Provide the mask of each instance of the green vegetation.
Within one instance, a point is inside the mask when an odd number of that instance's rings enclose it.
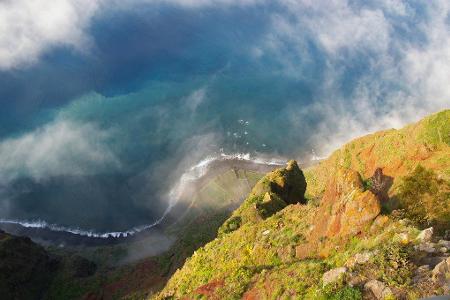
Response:
[[[270,173],[259,181],[243,203],[221,227],[217,238],[196,251],[172,277],[156,299],[188,297],[193,299],[200,298],[236,299],[244,297],[256,299],[361,299],[368,296],[363,284],[374,279],[393,291],[387,297],[417,298],[443,291],[427,282],[425,288],[412,281],[424,253],[414,250],[419,230],[415,225],[427,226],[432,225],[443,230],[449,228],[450,217],[448,213],[449,191],[447,176],[449,165],[450,150],[447,140],[442,137],[442,132],[449,132],[450,110],[429,117],[420,122],[398,130],[390,130],[374,134],[355,140],[334,153],[329,159],[305,171],[304,177],[307,183],[306,196],[307,200],[289,201],[289,185],[280,183],[286,171],[280,170]],[[376,204],[367,205],[368,201],[378,201],[373,191],[375,184],[371,178],[376,168],[381,168],[384,176],[391,176],[393,183],[383,204],[386,215],[378,215]],[[324,285],[322,277],[327,271],[345,266],[346,270],[343,276],[330,284]],[[401,214],[396,208],[394,198],[401,204],[405,213]],[[346,172],[346,167],[361,173]],[[355,221],[355,216],[367,219]],[[359,263],[357,257],[367,257]],[[397,216],[407,216],[411,221]],[[358,181],[356,177],[369,179]],[[353,232],[353,227],[360,228]]]
[[[439,178],[432,170],[428,170],[419,165],[412,173],[404,178],[400,186],[397,196],[400,203],[405,210],[405,215],[419,225],[423,227],[433,226],[442,231],[450,228],[450,181]]]

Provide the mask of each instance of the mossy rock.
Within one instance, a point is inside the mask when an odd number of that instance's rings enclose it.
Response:
[[[285,168],[280,168],[269,173],[260,180],[257,183],[248,197],[224,224],[219,230],[219,236],[236,230],[246,223],[256,223],[274,214],[290,204],[300,203],[305,204],[306,200],[304,195],[306,190],[306,181],[303,173],[295,160],[290,160]]]
[[[260,215],[264,218],[270,217],[271,216],[282,209],[288,205],[276,194],[271,192],[267,192],[264,197],[262,201],[255,204],[258,211]]]
[[[295,160],[290,160],[287,164],[286,168],[282,168],[275,170],[268,174],[257,183],[253,189],[251,195],[256,196],[263,195],[267,192],[271,192],[279,196],[286,204],[306,203],[305,195],[306,187],[306,183],[305,176]]]

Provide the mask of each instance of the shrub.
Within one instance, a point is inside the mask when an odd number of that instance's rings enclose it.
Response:
[[[405,215],[422,227],[427,226],[435,226],[438,231],[443,230],[450,227],[450,182],[439,178],[432,170],[428,170],[419,165],[415,169],[412,174],[404,178],[402,183],[399,187],[399,192],[397,196],[399,203],[405,210]]]
[[[234,216],[227,220],[223,225],[221,229],[221,233],[225,233],[226,234],[232,232],[236,230],[240,227],[242,222],[242,218],[239,216]]]
[[[392,244],[385,244],[381,246],[380,254],[376,256],[373,262],[374,269],[377,270],[377,277],[389,285],[394,285],[399,286],[408,285],[413,271],[413,266],[410,262],[410,250],[408,247],[404,247],[399,244],[394,243]]]

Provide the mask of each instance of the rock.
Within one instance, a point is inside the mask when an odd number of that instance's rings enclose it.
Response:
[[[280,168],[269,173],[259,180],[252,190],[248,197],[244,201],[239,208],[235,210],[230,218],[225,221],[218,231],[219,236],[232,232],[238,229],[243,225],[247,223],[257,223],[274,214],[290,204],[298,204],[296,203],[306,204],[306,200],[304,196],[306,189],[306,181],[303,173],[295,160],[290,160],[285,168]]]
[[[440,249],[439,247],[439,250],[441,253],[445,253],[449,250],[445,247],[441,247]]]
[[[292,160],[287,163],[286,168],[280,168],[269,173],[258,182],[253,189],[251,195],[255,196],[258,195],[263,195],[267,192],[272,192],[276,194],[287,204],[306,203],[304,196],[306,189],[306,181],[303,172],[298,166],[297,161]]]
[[[363,285],[364,283],[367,279],[363,276],[359,274],[351,274],[349,280],[348,278],[347,283],[350,287],[359,286]]]
[[[450,257],[447,258],[436,265],[432,272],[432,277],[433,281],[441,285],[446,285],[450,284]]]
[[[379,215],[381,208],[380,204],[376,196],[370,191],[365,191],[360,175],[356,171],[340,168],[334,178],[328,184],[319,208],[316,221],[316,231],[320,230],[324,232],[317,232],[318,237],[322,236],[333,237],[337,235],[342,236],[350,236],[359,233]]]
[[[416,239],[421,242],[423,243],[426,242],[430,242],[432,238],[433,234],[433,227],[430,227],[420,232]]]
[[[266,218],[271,216],[285,207],[286,207],[286,203],[278,196],[274,193],[270,192],[266,192],[262,201],[263,202],[257,203],[256,202],[255,207],[262,218]]]
[[[419,266],[416,271],[418,273],[419,273],[423,272],[428,271],[430,270],[430,266],[428,265],[421,265],[423,266]]]
[[[420,261],[421,264],[429,265],[431,267],[429,268],[434,268],[436,266],[448,257],[442,256],[425,256],[427,257],[423,257]]]
[[[425,242],[427,243],[422,243],[418,245],[414,246],[414,249],[418,251],[423,251],[429,253],[434,253],[436,251],[435,246],[435,244],[433,243]]]
[[[348,267],[352,267],[358,264],[363,264],[369,261],[369,260],[373,255],[373,253],[366,251],[365,252],[359,253],[358,253],[353,257],[348,260],[346,264]]]
[[[355,255],[355,262],[358,264],[363,264],[367,262],[372,256],[372,253],[368,252],[362,252],[364,253],[359,253]]]
[[[381,228],[387,224],[389,220],[389,217],[385,215],[378,215],[373,222],[371,227],[370,230],[371,231],[373,232],[374,231]]]
[[[347,268],[345,267],[338,267],[340,268],[335,268],[330,270],[323,274],[322,281],[323,279],[323,285],[325,286],[331,283],[333,283],[337,281],[344,276],[344,275],[347,271]]]
[[[388,201],[389,197],[388,192],[393,183],[393,178],[389,176],[384,175],[382,170],[381,168],[377,168],[374,173],[372,177],[370,179],[371,184],[370,189],[381,201]]]
[[[298,246],[296,250],[296,257],[300,259],[308,257],[327,257],[335,248],[336,244],[328,241],[337,239],[344,241],[356,235],[360,234],[368,228],[379,214],[381,210],[381,206],[377,196],[370,191],[365,189],[360,176],[358,172],[344,168],[339,168],[336,173],[328,182],[319,206],[315,212],[312,227],[306,238],[307,243]]]
[[[444,247],[448,249],[450,249],[450,241],[444,240],[439,240],[437,244],[440,246]]]
[[[262,232],[262,235],[268,235],[270,232],[270,230],[266,230]]]
[[[380,299],[381,300],[393,294],[390,288],[385,286],[385,284],[380,281],[376,280],[369,280],[364,286],[365,289],[371,292],[376,299]]]

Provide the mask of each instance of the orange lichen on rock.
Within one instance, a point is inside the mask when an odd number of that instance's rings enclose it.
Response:
[[[330,180],[316,213],[312,229],[307,237],[307,243],[298,245],[296,249],[296,258],[302,258],[315,256],[320,248],[319,254],[327,255],[327,240],[346,240],[350,237],[361,233],[379,214],[381,210],[380,202],[376,195],[369,190],[365,190],[359,174],[355,171],[343,168],[340,168],[335,176]],[[334,241],[333,245],[338,245],[337,241]]]

